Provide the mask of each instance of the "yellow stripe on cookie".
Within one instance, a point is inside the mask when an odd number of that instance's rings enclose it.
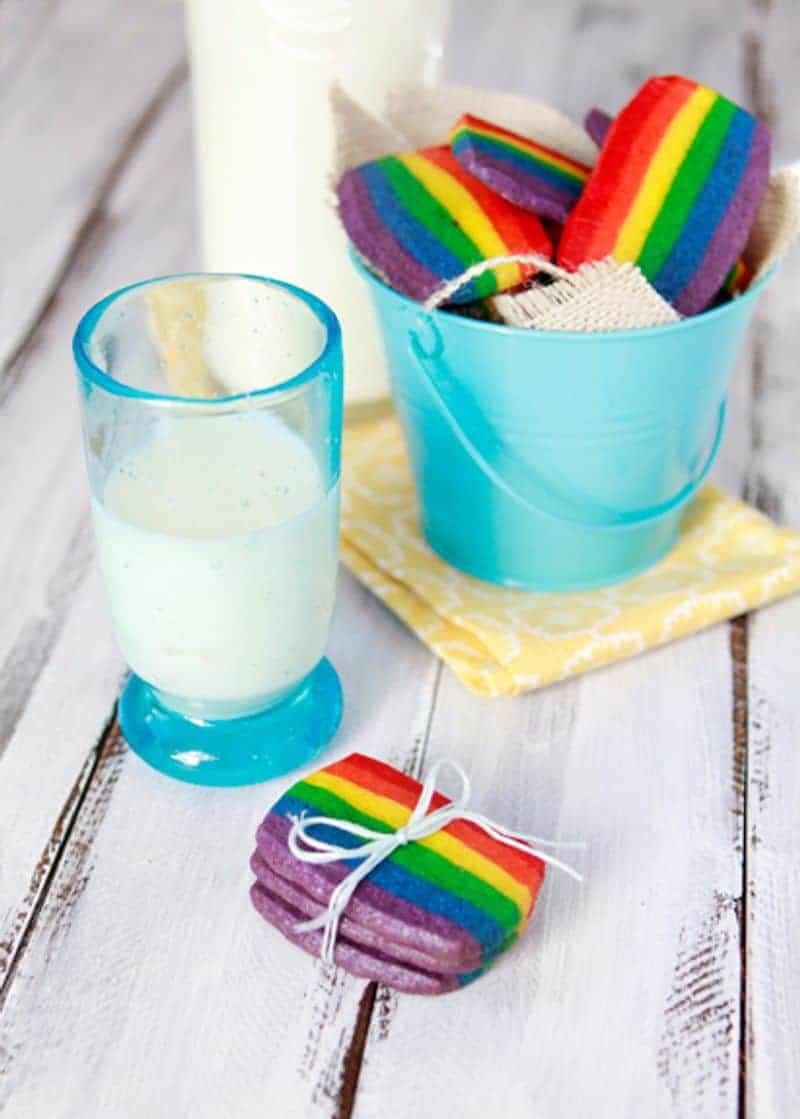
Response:
[[[508,249],[492,223],[467,188],[457,181],[454,177],[419,153],[414,152],[400,155],[396,157],[425,188],[449,213],[458,215],[458,224],[486,258],[508,255]],[[498,281],[498,291],[514,286],[520,282],[522,273],[519,264],[499,265],[495,270]]]
[[[529,912],[532,901],[530,890],[489,859],[446,832],[441,831],[418,842],[458,867],[482,880],[515,903],[524,917]],[[305,783],[324,789],[341,798],[354,807],[395,829],[399,828],[406,824],[411,814],[409,809],[393,800],[374,793],[353,782],[321,770],[303,778]]]
[[[697,132],[716,99],[716,92],[706,87],[700,87],[691,94],[672,120],[650,164],[626,219],[618,235],[612,254],[618,261],[637,261],[648,235]]]

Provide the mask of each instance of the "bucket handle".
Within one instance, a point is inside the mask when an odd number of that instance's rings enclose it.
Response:
[[[568,525],[611,530],[638,527],[658,520],[673,512],[690,499],[705,479],[717,454],[723,434],[726,414],[726,398],[720,404],[715,432],[709,449],[700,466],[693,473],[690,479],[671,497],[655,506],[619,513],[603,509],[589,515],[565,516],[561,511],[554,511],[554,500],[547,494],[548,484],[539,479],[526,467],[526,473],[538,488],[537,500],[533,501],[517,491],[491,464],[481,452],[455,415],[431,370],[436,355],[426,353],[416,333],[412,330],[410,334],[410,345],[425,386],[445,421],[464,449],[484,474],[509,497],[528,511]],[[428,316],[420,316],[428,330],[433,324]],[[441,351],[441,339],[434,327],[438,345],[437,350]],[[558,499],[563,506],[563,496]]]

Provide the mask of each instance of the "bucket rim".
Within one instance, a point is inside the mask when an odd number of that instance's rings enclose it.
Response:
[[[678,321],[650,327],[595,332],[581,331],[524,330],[520,327],[457,315],[440,309],[426,310],[421,303],[394,289],[368,268],[358,253],[349,245],[350,256],[356,269],[363,278],[401,303],[416,311],[420,316],[440,321],[445,318],[448,324],[462,326],[466,329],[481,331],[491,330],[495,334],[535,337],[538,341],[590,343],[611,343],[662,336],[701,328],[704,324],[733,312],[733,310],[758,297],[772,279],[780,263],[776,262],[759,280],[744,292],[718,307],[682,318]]]

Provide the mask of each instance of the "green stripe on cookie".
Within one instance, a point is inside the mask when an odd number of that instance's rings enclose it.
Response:
[[[458,225],[452,215],[415,177],[401,162],[392,156],[378,161],[400,203],[414,219],[422,225],[454,255],[461,260],[465,268],[484,259],[484,255],[471,239]],[[476,298],[483,298],[494,293],[497,285],[494,273],[490,270],[473,280]]]
[[[514,932],[524,917],[515,903],[483,880],[451,862],[437,853],[417,843],[398,848],[389,859],[413,874],[454,895],[462,898],[492,917],[509,933]],[[290,795],[309,804],[323,814],[334,818],[345,819],[380,832],[390,833],[393,829],[382,821],[357,809],[347,801],[326,789],[300,781],[290,791]]]
[[[656,219],[648,235],[637,262],[643,273],[650,278],[656,276],[676,242],[708,177],[712,171],[737,107],[725,98],[718,96],[699,128],[667,194]]]

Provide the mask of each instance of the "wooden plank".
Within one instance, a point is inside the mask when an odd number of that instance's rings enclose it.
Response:
[[[104,603],[74,573],[61,624],[48,620],[47,580],[63,579],[62,556],[50,556],[47,540],[81,541],[86,517],[72,380],[64,375],[61,347],[81,309],[102,293],[141,274],[186,268],[191,215],[186,98],[169,109],[110,193],[106,219],[96,222],[40,335],[36,361],[28,356],[2,414],[10,454],[0,462],[5,492],[20,495],[12,507],[8,538],[27,541],[24,556],[9,547],[2,557],[11,599],[19,604],[5,634],[17,665],[29,667],[8,728],[0,789],[23,805],[36,801],[37,814],[26,813],[6,849],[13,879],[3,883],[10,900],[3,941],[12,977],[7,987],[2,1042],[4,1091],[13,1110],[52,1115],[112,1110],[121,1084],[132,1114],[157,1114],[164,1093],[166,1115],[200,1108],[205,1093],[210,1101],[208,1115],[261,1113],[264,1098],[294,1098],[299,1080],[325,1113],[337,1095],[347,1057],[349,1031],[363,986],[343,976],[325,974],[265,929],[248,908],[246,859],[255,821],[272,794],[254,789],[236,813],[222,797],[210,814],[197,810],[209,797],[154,778],[140,766],[129,775],[115,738],[91,752],[116,688],[119,663],[110,651]],[[413,764],[439,666],[364,591],[351,585],[348,598],[389,629],[384,655],[370,642],[372,673],[364,673],[357,623],[345,620],[342,638],[363,688],[347,681],[350,720],[364,719],[347,743],[380,752],[393,750]],[[172,894],[173,881],[158,858],[131,858],[141,834],[158,836],[177,866],[181,859],[169,836],[182,836],[190,868],[185,902],[196,916],[195,932],[174,899],[155,904],[169,913],[166,954],[152,944],[152,881]],[[204,947],[218,979],[204,1040],[196,1047],[196,1063],[187,1075],[185,1040],[195,1032],[198,1008],[205,1004],[209,973],[185,945],[206,938],[209,916],[220,904],[229,914],[216,944]],[[227,1045],[220,1051],[220,1031],[231,1040],[248,1021],[253,1028],[245,1047],[253,1060],[249,1077],[231,1079]],[[105,856],[96,835],[100,830],[130,887],[131,924],[107,915],[109,906],[119,912],[117,875],[104,876]],[[107,978],[81,1004],[73,950],[91,971],[109,947]],[[240,970],[239,986],[254,995],[250,1008],[231,995],[224,963],[230,948],[229,934],[253,943],[245,952],[230,951]],[[66,727],[53,716],[80,693],[82,725]],[[101,907],[73,940],[73,921],[89,897]],[[172,962],[170,955],[198,980],[190,998]],[[176,1039],[171,1069],[163,1065],[165,1030]],[[40,417],[45,428],[40,446],[23,437]],[[211,832],[220,863],[212,872],[205,854]],[[88,642],[104,673],[80,659]],[[54,747],[47,728],[59,739],[59,766],[48,765]],[[265,1060],[269,1035],[282,1060]],[[59,1043],[64,1032],[76,1041],[68,1055]],[[102,1028],[96,1021],[98,1004],[111,1012]],[[122,1043],[114,1056],[105,1054],[109,1036]],[[49,971],[51,959],[66,964],[58,979]],[[419,718],[406,706],[417,698],[423,690]],[[201,891],[214,902],[197,900],[194,875],[199,875]],[[40,1076],[40,1052],[48,1052],[46,1075]],[[204,1091],[215,1060],[213,1079],[219,1091]],[[37,607],[49,632],[36,631]],[[232,905],[215,895],[221,881]],[[148,1077],[153,1066],[164,1070],[160,1081]],[[245,1104],[226,1106],[229,1091]],[[271,982],[254,984],[253,975],[267,975]],[[131,1053],[142,1051],[142,1061],[131,1063]],[[50,665],[51,641],[60,633]],[[398,698],[384,701],[386,687]]]
[[[12,81],[17,68],[23,64],[27,55],[31,50],[38,36],[45,30],[54,8],[58,0],[4,0],[0,5],[0,88],[5,88],[7,82]]]
[[[36,609],[48,616],[47,578],[63,579],[62,556],[50,557],[46,540],[84,541],[85,491],[79,458],[73,384],[52,363],[80,310],[100,293],[144,273],[185,267],[188,180],[185,104],[180,105],[147,137],[140,159],[125,170],[109,196],[107,220],[96,222],[53,311],[39,331],[37,361],[25,354],[22,372],[4,408],[9,454],[4,463],[6,492],[18,492],[8,538],[26,540],[25,555],[3,555],[11,600],[23,596],[6,635],[16,651],[12,661],[30,670],[7,721],[8,742],[1,785],[9,799],[21,790],[20,806],[34,799],[20,780],[36,785],[36,816],[26,813],[8,851],[13,880],[3,883],[11,900],[3,942],[12,977],[5,990],[4,1081],[14,1106],[52,1114],[71,1110],[70,1091],[79,1099],[80,1114],[88,1114],[87,1079],[103,1104],[128,1077],[131,1033],[120,1022],[137,1002],[114,976],[130,970],[127,958],[108,963],[113,974],[95,1000],[113,1004],[114,1030],[96,1030],[92,1020],[93,994],[86,1003],[86,1034],[74,1032],[76,977],[70,964],[51,1002],[46,963],[58,954],[92,871],[94,835],[121,797],[109,798],[125,763],[114,738],[87,754],[116,688],[119,666],[108,645],[107,621],[95,587],[86,590],[86,602],[65,604],[63,622],[49,620],[34,642]],[[236,903],[230,917],[258,941],[256,974],[291,973],[287,989],[306,1016],[286,1011],[296,1028],[283,1049],[283,1061],[268,1064],[278,1095],[291,1100],[300,1075],[318,1106],[326,1111],[339,1090],[348,1054],[348,1033],[364,985],[340,976],[330,977],[281,943],[264,953],[260,939],[271,936],[249,912],[244,891],[246,851],[236,851]],[[390,628],[384,657],[372,644],[372,674],[364,674],[355,624],[344,625],[352,673],[357,665],[365,687],[348,684],[349,717],[371,716],[361,729],[364,748],[391,753],[413,766],[439,667],[365,592],[352,586],[348,594]],[[134,791],[103,830],[128,874],[133,830],[151,794],[150,775],[139,769]],[[184,1048],[174,1048],[173,1096],[196,1100],[212,1054],[219,1052],[219,1023],[209,1020],[206,1048],[199,1047],[196,1074],[187,1080]],[[253,1038],[252,1107],[261,1111],[264,1039],[261,1022],[268,1022],[274,988],[258,985]],[[51,1047],[51,1079],[38,1080],[37,1027],[76,1036],[80,1071]],[[130,903],[142,925],[138,944],[146,971],[153,947],[144,934],[152,927],[149,892],[134,875]],[[164,1000],[192,1015],[197,1008],[174,984],[156,1000],[147,984],[137,989],[157,1022],[165,1021]],[[190,861],[208,889],[207,862],[195,856],[208,842],[208,819],[188,803],[181,819],[193,819],[200,832],[188,848]],[[92,880],[91,898],[105,899],[100,920],[90,919],[88,929],[101,948],[108,936],[105,907],[117,888],[104,889],[102,873]],[[90,1075],[103,1055],[109,1033],[123,1041],[116,1059],[117,1076],[93,1082]],[[171,919],[176,955],[203,986],[208,976],[186,952],[180,908]],[[222,804],[215,809],[238,844],[250,842],[255,818],[251,808],[245,825]],[[81,727],[73,729],[52,718],[77,693],[83,695]],[[74,667],[88,642],[107,671],[95,675],[89,662],[77,678]],[[47,427],[40,447],[22,438],[40,414]],[[172,821],[175,786],[167,784],[158,806]],[[233,863],[223,844],[214,883],[229,875]],[[157,1029],[148,1061],[160,1067],[164,1039]],[[224,1021],[232,1019],[225,983],[216,988]],[[151,1091],[143,1113],[154,1114],[162,1088],[157,1083]],[[60,767],[47,766],[53,748],[48,729],[59,739]],[[68,580],[73,598],[82,588],[80,562]],[[386,687],[399,697],[376,718]],[[284,1045],[285,1025],[276,1019],[272,1041]],[[26,893],[19,871],[36,866]],[[200,927],[208,925],[207,905],[195,908]],[[423,695],[418,720],[411,715],[418,687]],[[30,674],[40,648],[46,671]],[[193,1025],[176,1022],[176,1037],[186,1037]],[[245,967],[240,984],[253,989],[252,973]],[[216,1079],[224,1096],[230,1081],[220,1072]],[[266,791],[252,791],[261,812]],[[59,635],[57,650],[47,665],[51,641]],[[154,860],[151,872],[158,881],[162,864]],[[90,965],[96,950],[78,953]],[[158,252],[157,265],[148,266],[147,255]],[[111,946],[129,943],[124,933]],[[410,675],[419,684],[402,688]],[[24,1011],[14,1012],[22,995]],[[356,733],[347,746],[360,744]]]
[[[0,765],[0,801],[2,805],[2,832],[0,868],[0,987],[5,983],[32,916],[48,886],[48,879],[92,775],[97,747],[108,720],[124,669],[114,646],[97,576],[93,571],[80,588],[66,623],[52,649]]]
[[[202,790],[161,779],[129,755],[111,751],[89,788],[7,994],[0,1043],[6,1058],[4,1101],[19,1114],[102,1116],[110,1113],[140,1115],[257,1116],[268,1099],[280,1114],[331,1114],[340,1090],[350,1035],[364,984],[303,956],[259,919],[250,907],[248,858],[257,822],[285,783],[281,780],[242,790]],[[423,746],[439,666],[381,605],[345,575],[342,585],[331,655],[343,678],[348,708],[336,751],[361,749],[411,765]]]
[[[748,745],[746,833],[746,1005],[747,1115],[757,1118],[794,1114],[800,1105],[800,974],[796,946],[800,906],[798,882],[800,839],[797,806],[800,789],[800,760],[797,749],[800,726],[800,700],[796,685],[796,667],[800,650],[800,604],[796,598],[761,611],[749,618],[747,710]],[[758,325],[758,376],[755,383],[754,441],[749,488],[761,507],[782,521],[800,525],[800,482],[797,469],[796,434],[800,413],[800,398],[793,355],[800,341],[798,327],[800,264],[795,254],[783,267],[763,305]]]
[[[448,1111],[471,1117],[490,1109],[504,1115],[737,1114],[740,981],[741,809],[743,793],[733,742],[731,658],[725,626],[644,658],[503,707],[464,699],[446,676],[431,735],[431,751],[441,750],[438,733],[475,774],[477,788],[494,791],[497,817],[551,835],[577,830],[592,843],[590,878],[602,882],[590,899],[553,875],[528,942],[479,984],[434,1008],[378,988],[353,1114],[366,1117],[381,1114],[389,1097],[400,1114],[418,1113],[425,1099],[447,1100]],[[607,107],[615,109],[647,74],[663,69],[663,34],[654,11],[600,4],[584,7],[567,36],[559,33],[566,5],[536,15],[549,29],[544,64],[529,68],[530,38],[519,34],[520,74],[508,62],[508,24],[524,26],[526,12],[505,10],[487,37],[497,48],[493,71],[485,53],[486,22],[476,9],[459,8],[457,19],[475,17],[473,42],[460,45],[466,73],[451,59],[454,77],[520,88],[555,101],[577,116],[603,91]],[[682,41],[671,44],[670,70],[683,55],[683,68],[739,97],[744,85],[736,66],[740,29],[735,18],[714,29],[720,5],[681,5],[674,22]],[[715,476],[736,491],[742,482],[742,449],[749,436],[749,358],[746,352],[735,380],[726,450]],[[550,744],[535,746],[540,727],[546,727]],[[481,73],[474,74],[479,31]],[[526,800],[534,816],[521,818]],[[647,970],[629,964],[646,958]],[[529,1065],[520,1054],[536,1054]],[[593,819],[603,839],[592,834]]]
[[[191,143],[186,89],[165,110],[159,127],[143,141],[141,160],[128,170],[108,199],[106,217],[82,248],[54,306],[38,331],[35,350],[27,355],[21,374],[0,412],[0,488],[4,494],[4,532],[0,538],[0,580],[7,603],[0,615],[0,672],[4,681],[0,717],[0,974],[12,961],[78,801],[93,751],[108,720],[120,680],[121,665],[111,638],[107,612],[95,573],[89,567],[92,551],[87,489],[81,451],[77,395],[66,343],[82,311],[100,296],[146,272],[180,271],[192,261],[193,213],[187,202]]]
[[[666,1114],[723,1116],[736,1114],[739,941],[736,906],[740,885],[738,795],[732,773],[729,657],[724,626],[694,638],[527,698],[499,703],[465,698],[449,674],[445,674],[430,737],[431,756],[454,755],[473,776],[477,807],[513,827],[551,836],[586,839],[590,847],[580,862],[588,877],[583,888],[551,872],[530,931],[496,968],[474,986],[436,1003],[384,993],[379,1016],[373,1016],[353,1114],[363,1119],[384,1114],[385,1101],[392,1098],[398,1114],[418,1114],[426,1097],[447,1100],[448,1113],[471,1117],[485,1114],[587,1117]]]
[[[800,765],[796,751],[800,735],[800,704],[797,698],[796,666],[800,657],[800,602],[796,598],[783,606],[770,607],[751,618],[749,644],[748,726],[749,730],[747,837],[747,1049],[747,1115],[760,1119],[796,1114],[800,1105],[800,964],[797,951],[797,931],[800,920],[800,897],[797,884],[800,879],[800,827],[797,810],[800,793]]]
[[[739,62],[742,32],[748,17],[748,0],[677,0],[670,4],[668,20],[662,7],[642,0],[596,0],[590,3],[560,3],[556,0],[539,0],[534,8],[528,0],[505,0],[488,19],[484,4],[453,4],[445,64],[452,79],[522,93],[548,101],[578,121],[595,104],[615,114],[647,77],[659,73],[681,71],[716,87],[735,99],[743,96],[744,82]]]
[[[135,4],[120,4],[114,0],[62,0],[52,5],[33,0],[23,6],[26,14],[5,10],[7,50],[3,60],[0,123],[0,149],[6,154],[0,186],[0,211],[14,218],[5,222],[0,278],[0,376],[30,340],[33,330],[50,301],[84,234],[88,215],[97,214],[121,169],[119,162],[129,140],[145,130],[183,71],[182,5],[176,0],[140,0]]]
[[[69,281],[59,289],[59,302],[37,332],[34,349],[22,355],[12,373],[17,383],[0,410],[0,486],[6,498],[4,532],[0,538],[0,578],[10,606],[0,617],[0,667],[8,686],[0,706],[0,752],[7,741],[30,686],[59,625],[59,618],[89,559],[88,515],[76,391],[67,343],[82,311],[103,294],[144,274],[184,269],[193,263],[194,212],[191,200],[191,141],[187,116],[187,92],[184,86],[180,98],[164,104],[165,122],[156,139],[143,137],[143,164],[124,177],[106,201],[104,214],[87,230],[81,253],[74,259]]]
[[[756,1119],[795,1114],[800,1106],[800,969],[795,948],[800,909],[798,852],[800,836],[796,807],[800,793],[800,759],[797,752],[800,712],[795,668],[799,654],[800,606],[796,598],[754,614],[748,622],[748,673],[745,716],[748,738],[744,918],[747,987],[743,1055],[747,1068],[744,1114]],[[796,434],[800,413],[795,357],[800,339],[800,262],[795,248],[763,300],[758,316],[754,357],[752,435],[747,475],[748,492],[764,511],[786,523],[800,525],[800,478],[797,465]],[[794,6],[785,0],[762,4],[754,0],[744,43],[751,100],[772,123],[777,161],[795,162],[800,155],[800,125],[797,115],[800,81],[796,63],[800,37]]]
[[[432,729],[434,750],[453,752],[472,769],[479,789],[493,788],[498,816],[523,826],[523,800],[536,805],[538,826],[577,827],[592,842],[587,889],[570,898],[571,884],[551,881],[529,943],[517,949],[536,958],[536,966],[507,961],[471,991],[433,1005],[397,997],[316,966],[256,925],[250,938],[240,927],[243,879],[230,869],[255,808],[204,794],[200,808],[183,789],[172,798],[119,757],[113,738],[102,749],[51,886],[28,933],[7,1004],[9,1077],[15,1109],[54,1115],[119,1110],[120,1090],[129,1113],[256,1114],[267,1097],[289,1114],[357,1113],[425,1111],[429,1101],[452,1089],[464,1115],[477,1114],[477,1101],[557,1115],[560,1093],[573,1086],[576,1116],[591,1097],[592,1075],[614,1093],[635,1113],[731,1114],[737,1019],[730,992],[738,990],[736,892],[730,873],[738,802],[730,747],[730,672],[723,629],[584,681],[506,705],[479,705],[446,678]],[[340,622],[341,658],[351,657],[346,684],[364,721],[347,742],[378,753],[372,734],[396,735],[398,761],[418,755],[436,675],[428,657],[374,604],[366,622],[359,602]],[[490,1004],[500,1026],[478,1049],[466,1038],[463,1063],[450,1063],[451,1043],[435,1066],[430,1059],[451,1021],[483,1020]],[[641,901],[661,931],[654,968],[627,979],[621,1004],[603,965],[652,956]],[[642,804],[600,803],[595,790],[609,788],[609,773],[652,786]],[[680,836],[674,871],[663,829],[676,823],[669,797],[679,804],[678,830],[688,823],[695,850]],[[452,1086],[449,1066],[502,1089],[490,1097]],[[189,880],[146,862],[154,836]],[[511,1055],[536,1052],[553,1034],[559,1040],[522,1076]],[[405,681],[420,672],[429,674],[411,685],[419,705],[397,710]],[[639,864],[630,883],[622,877],[644,836],[640,859],[656,880],[652,884]],[[362,625],[371,650],[368,664],[350,630]],[[595,1010],[583,1019],[590,1003],[611,1004],[610,1031]],[[623,742],[599,745],[596,736],[600,726],[610,726]],[[553,737],[553,747],[525,753],[543,730]],[[361,1035],[367,1035],[366,1061],[356,1090]],[[619,937],[619,915],[631,916],[628,939]],[[486,746],[499,740],[506,744],[502,763]],[[162,223],[174,211],[174,198],[162,198]],[[99,954],[101,983],[86,974]],[[65,629],[64,649],[84,648]],[[643,999],[642,1020],[632,1012],[633,996]],[[161,1084],[147,1080],[154,1064],[161,1070]],[[375,694],[394,688],[374,711]],[[110,1069],[104,1060],[109,1036],[113,1043]],[[222,916],[209,930],[210,906]],[[375,639],[371,626],[393,630]],[[672,906],[670,875],[680,895]],[[207,859],[209,833],[218,846]],[[691,694],[684,709],[673,697]],[[690,780],[696,762],[702,780]],[[633,1057],[615,1061],[619,1049]]]
[[[750,663],[748,698],[749,743],[747,829],[747,1004],[748,1114],[757,1117],[793,1114],[800,1103],[800,1015],[797,1010],[800,976],[795,945],[800,906],[798,894],[798,828],[796,808],[800,784],[800,762],[797,755],[800,704],[795,683],[800,615],[797,600],[764,611],[751,619],[749,637]],[[771,514],[796,525],[800,522],[800,505],[795,436],[800,407],[793,357],[798,343],[800,264],[795,253],[786,263],[764,302],[759,323],[758,377],[755,382],[754,442],[749,484],[756,500]],[[779,6],[765,25],[756,28],[752,54],[755,77],[760,79],[774,112],[778,150],[785,159],[800,153],[800,135],[794,109],[799,92],[795,63],[798,38],[785,6]],[[760,32],[762,55],[756,53]],[[764,75],[775,75],[768,85]]]
[[[800,1017],[797,1006],[800,977],[796,948],[797,924],[800,914],[798,891],[798,828],[796,808],[800,794],[800,768],[797,757],[800,711],[796,696],[796,672],[800,627],[800,607],[795,599],[782,608],[770,607],[751,619],[749,645],[748,729],[749,735],[747,838],[747,1044],[747,1114],[758,1118],[795,1114],[800,1098]]]

